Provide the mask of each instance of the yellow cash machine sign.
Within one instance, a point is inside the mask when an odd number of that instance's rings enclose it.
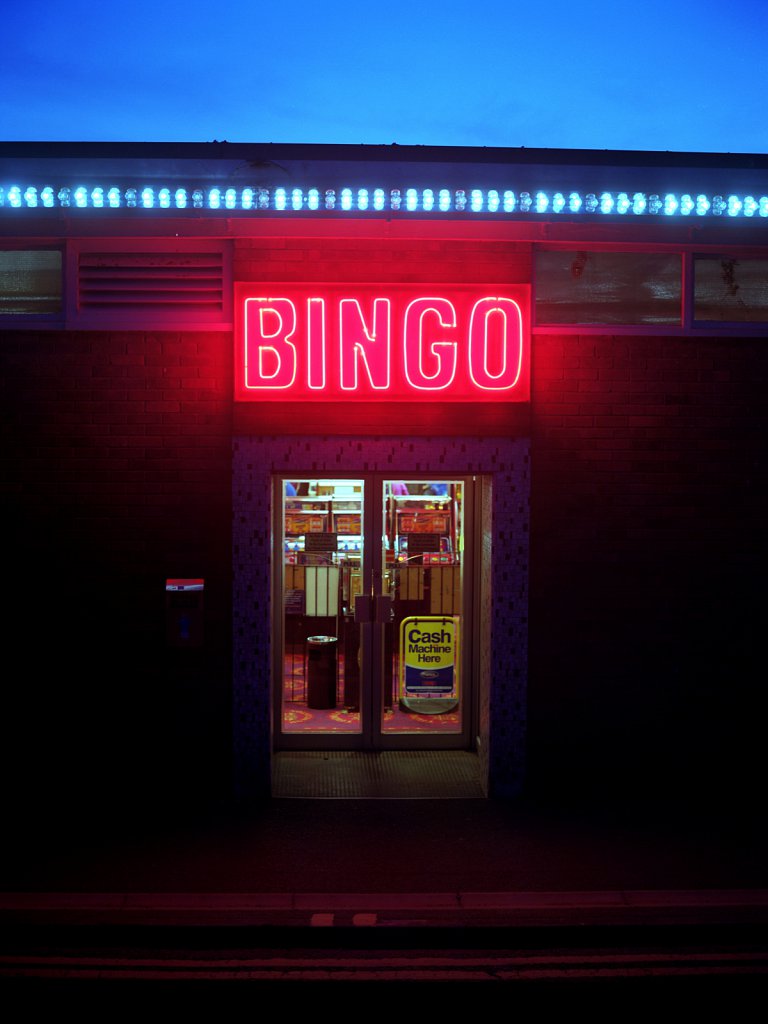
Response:
[[[401,682],[401,697],[458,697],[458,651],[459,625],[456,618],[448,616],[412,616],[404,619],[401,624],[400,646]]]

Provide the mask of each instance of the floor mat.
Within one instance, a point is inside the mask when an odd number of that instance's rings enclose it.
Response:
[[[463,751],[312,752],[283,752],[273,755],[272,796],[280,798],[347,799],[483,799],[485,796],[477,754]]]

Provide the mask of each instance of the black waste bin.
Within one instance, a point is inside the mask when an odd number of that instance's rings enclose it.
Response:
[[[329,636],[312,636],[307,639],[307,707],[315,709],[327,709],[336,707],[337,648],[337,637]]]

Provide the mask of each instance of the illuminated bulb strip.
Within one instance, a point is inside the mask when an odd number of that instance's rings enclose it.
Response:
[[[250,187],[201,189],[137,187],[63,186],[57,190],[48,184],[42,187],[9,185],[0,188],[0,209],[89,209],[186,210],[190,208],[201,210],[304,212],[311,211],[439,213],[464,213],[488,216],[503,215],[549,216],[553,214],[625,216],[768,218],[768,195],[643,193],[611,192],[590,193],[469,189],[365,188],[318,189]]]

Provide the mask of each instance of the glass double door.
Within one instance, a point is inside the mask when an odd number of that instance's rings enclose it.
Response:
[[[470,476],[421,477],[397,480],[378,475],[319,477],[305,475],[275,479],[276,547],[274,675],[276,747],[284,749],[467,749],[471,714],[471,639],[469,628],[473,491]]]

